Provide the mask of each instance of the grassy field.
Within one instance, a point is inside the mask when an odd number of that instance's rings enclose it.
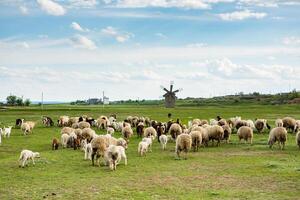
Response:
[[[118,166],[116,171],[112,172],[106,167],[92,167],[90,161],[83,160],[83,153],[79,150],[67,149],[51,150],[51,140],[55,137],[60,138],[60,128],[56,127],[48,128],[43,127],[40,121],[41,115],[46,115],[56,119],[61,115],[79,116],[84,114],[95,117],[116,113],[120,121],[129,115],[145,116],[162,121],[167,121],[167,113],[171,112],[174,118],[180,118],[185,123],[193,118],[209,119],[219,115],[226,118],[238,115],[248,119],[261,118],[267,118],[272,126],[277,117],[291,116],[300,119],[300,106],[291,105],[273,106],[241,106],[209,107],[182,107],[174,109],[169,109],[153,106],[116,106],[104,107],[55,105],[45,106],[42,112],[39,107],[15,108],[0,111],[0,126],[7,125],[13,125],[16,118],[22,118],[39,122],[32,135],[24,136],[19,129],[13,129],[10,139],[3,138],[0,148],[0,199],[138,199],[300,199],[300,150],[295,146],[295,134],[289,134],[285,151],[280,151],[276,144],[272,150],[266,146],[268,133],[260,134],[255,133],[253,145],[237,143],[237,135],[233,133],[230,144],[221,144],[221,147],[213,147],[201,148],[197,153],[189,152],[187,160],[175,160],[174,143],[168,143],[166,152],[161,150],[159,144],[155,141],[152,152],[143,157],[137,156],[137,145],[139,141],[136,136],[132,138],[127,151],[128,165],[124,166],[123,162]],[[22,149],[28,149],[42,153],[40,158],[34,167],[30,164],[27,168],[19,168],[17,160]],[[119,137],[121,133],[116,133],[115,137]],[[105,132],[97,130],[98,134]]]

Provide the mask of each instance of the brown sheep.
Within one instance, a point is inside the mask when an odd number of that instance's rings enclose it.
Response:
[[[283,150],[285,146],[285,142],[287,141],[287,130],[283,127],[275,127],[277,128],[273,128],[270,132],[268,142],[269,147],[272,148],[272,147],[277,140],[280,147],[282,151]]]
[[[206,128],[208,132],[209,140],[212,140],[212,144],[214,147],[214,140],[217,140],[217,146],[220,146],[220,143],[223,137],[224,133],[224,131],[222,127],[218,125],[214,125],[212,126],[207,126],[207,128]]]
[[[109,145],[107,137],[101,135],[101,136],[95,138],[91,141],[92,151],[92,164],[94,167],[94,158],[96,154],[96,160],[98,164],[99,168],[100,166],[100,157],[104,158],[105,152],[107,149]]]
[[[222,127],[224,131],[223,140],[227,141],[225,142],[228,143],[229,143],[230,138],[232,131],[232,130],[229,125],[225,124],[227,125],[223,125]]]
[[[122,132],[123,138],[127,141],[125,142],[129,143],[129,139],[133,134],[133,130],[130,128],[132,127],[126,126],[122,128]]]
[[[59,146],[59,140],[56,138],[55,137],[52,141],[52,150],[57,150]]]
[[[174,123],[170,126],[169,133],[174,140],[178,137],[177,136],[181,134],[182,133],[182,129],[180,125],[178,123]]]
[[[188,152],[191,148],[192,143],[192,139],[190,135],[186,134],[182,134],[178,135],[178,136],[176,140],[176,144],[175,153],[177,154],[177,158],[180,159],[180,153],[183,151],[185,154],[185,158],[183,159],[187,159],[187,154]]]
[[[285,127],[288,131],[290,128],[291,132],[293,132],[296,124],[296,120],[294,118],[290,117],[286,117],[282,119],[283,123],[283,127]]]
[[[253,136],[253,131],[250,127],[246,126],[243,126],[239,128],[237,133],[240,143],[242,138],[243,139],[244,139],[245,142],[248,142],[249,139],[249,143],[252,144]]]

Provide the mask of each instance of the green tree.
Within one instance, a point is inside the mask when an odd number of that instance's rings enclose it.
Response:
[[[21,106],[23,106],[23,99],[19,97],[17,97],[16,101],[16,105]]]
[[[24,102],[25,107],[26,106],[29,106],[31,103],[30,99],[26,99]]]
[[[9,105],[16,105],[17,96],[13,95],[11,95],[6,98],[8,106]]]

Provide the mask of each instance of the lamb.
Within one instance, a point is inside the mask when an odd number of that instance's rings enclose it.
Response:
[[[99,168],[100,166],[100,158],[102,157],[104,158],[105,153],[109,145],[108,142],[107,138],[104,136],[99,136],[95,138],[91,141],[92,151],[92,164],[94,167],[94,158],[96,154],[96,160],[98,164]]]
[[[143,133],[144,137],[148,137],[153,136],[151,137],[156,138],[157,134],[157,131],[152,127],[147,127],[144,131],[144,135]]]
[[[294,130],[296,124],[296,120],[294,118],[290,117],[286,117],[282,119],[283,123],[283,128],[284,126],[287,130],[290,129],[291,131],[295,131]]]
[[[218,125],[213,125],[215,126],[210,126],[206,128],[208,132],[209,141],[210,140],[212,140],[212,145],[214,145],[214,140],[217,140],[217,146],[220,146],[220,143],[224,135],[224,131],[222,127]]]
[[[92,160],[92,147],[91,143],[87,143],[87,141],[85,140],[83,140],[82,145],[82,147],[85,153],[84,156],[84,160],[88,160],[86,159]]]
[[[176,142],[175,153],[177,154],[177,158],[180,159],[180,154],[182,151],[185,152],[185,159],[187,159],[187,154],[188,152],[191,148],[192,143],[192,139],[190,135],[188,134],[181,134],[177,136]]]
[[[59,146],[59,142],[57,138],[54,138],[52,141],[52,150],[57,150]]]
[[[300,150],[300,131],[298,131],[298,133],[296,135],[296,143],[298,146]]]
[[[128,147],[128,145],[125,139],[121,138],[118,138],[117,141],[117,146],[121,146],[124,147],[125,151]]]
[[[7,126],[9,127],[4,127],[3,129],[3,133],[1,133],[5,136],[3,137],[8,137],[9,139],[11,132],[12,126]]]
[[[167,146],[168,138],[166,135],[163,134],[159,136],[159,139],[161,146],[162,149],[165,150]]]
[[[33,165],[35,165],[34,158],[40,158],[40,154],[37,152],[33,152],[29,150],[22,150],[19,158],[19,167],[24,167],[26,163],[26,167],[28,164],[27,160],[28,161],[30,158],[32,161]]]
[[[129,138],[133,135],[133,130],[130,128],[132,127],[126,126],[122,128],[122,134],[124,139],[128,142],[129,142]]]
[[[223,125],[222,127],[224,131],[224,134],[222,139],[223,139],[227,142],[225,143],[229,143],[230,138],[232,131],[232,130],[229,125],[225,124],[227,125]]]
[[[110,127],[107,127],[107,134],[113,135],[114,133],[114,128]]]
[[[64,133],[61,135],[61,143],[63,148],[66,148],[67,146],[68,141],[70,136],[68,134]]]
[[[143,122],[140,122],[137,126],[136,130],[137,132],[137,137],[142,137],[142,136],[144,132],[144,127],[145,127]]]
[[[192,141],[192,145],[194,152],[197,151],[198,151],[198,149],[200,146],[202,142],[202,136],[200,131],[192,131],[190,134]]]
[[[277,128],[273,128],[270,132],[268,142],[269,147],[272,148],[272,147],[277,140],[280,148],[283,150],[285,146],[285,142],[287,141],[287,130],[283,127],[275,127]]]
[[[253,131],[250,127],[246,126],[243,126],[239,128],[237,132],[238,137],[240,142],[241,142],[241,139],[244,139],[245,142],[248,142],[249,139],[249,143],[252,144],[253,136]]]
[[[141,156],[146,155],[147,150],[148,152],[148,147],[149,147],[148,143],[144,141],[141,141],[138,145],[138,154]]]
[[[276,119],[275,123],[275,127],[283,127],[283,120],[281,119]]]
[[[58,122],[58,126],[68,126],[69,122],[69,118],[70,120],[69,116],[60,116]]]
[[[90,128],[90,124],[87,122],[83,121],[78,123],[78,128],[82,129],[86,128]]]
[[[177,123],[174,123],[170,126],[169,133],[175,141],[176,139],[178,136],[178,135],[182,134],[182,130],[181,126]]]
[[[110,145],[107,150],[105,154],[105,159],[107,164],[109,164],[109,168],[112,170],[116,170],[116,166],[120,163],[121,159],[123,158],[125,162],[125,165],[127,165],[127,157],[125,153],[125,149],[121,146]]]

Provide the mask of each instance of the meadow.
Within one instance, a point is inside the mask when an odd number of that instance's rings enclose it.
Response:
[[[202,148],[197,152],[189,152],[187,160],[176,160],[174,151],[175,143],[168,143],[166,151],[162,151],[156,139],[154,143],[152,152],[143,157],[137,156],[137,145],[140,140],[134,135],[131,140],[127,152],[128,164],[126,167],[122,161],[115,171],[111,171],[105,166],[97,167],[91,165],[91,161],[83,160],[84,152],[77,150],[60,148],[56,151],[51,150],[51,142],[53,137],[60,138],[60,128],[56,126],[49,128],[44,127],[41,122],[41,115],[47,115],[56,120],[60,115],[78,116],[87,115],[97,118],[101,115],[117,114],[117,120],[122,120],[129,115],[146,116],[159,121],[168,121],[167,114],[172,113],[173,119],[180,118],[184,124],[194,118],[207,119],[214,118],[218,115],[224,118],[232,117],[238,115],[245,119],[266,118],[273,127],[275,119],[290,116],[300,120],[300,105],[255,105],[180,107],[173,109],[168,109],[158,106],[109,106],[103,107],[99,106],[46,105],[42,111],[38,106],[4,109],[0,110],[0,128],[4,125],[14,125],[16,118],[25,118],[26,120],[39,121],[32,134],[24,136],[19,129],[14,128],[9,139],[3,138],[0,147],[0,200],[13,199],[265,199],[300,199],[300,151],[295,143],[295,134],[289,134],[286,148],[282,152],[276,144],[273,149],[269,149],[267,145],[268,131],[262,134],[255,133],[252,145],[238,142],[236,134],[232,134],[230,144],[222,143],[220,147],[211,147]],[[35,167],[31,164],[25,168],[18,168],[18,160],[21,149],[28,149],[40,152],[41,158],[36,160]],[[104,130],[95,130],[99,134],[104,133]],[[115,137],[120,137],[120,133],[115,133]]]

